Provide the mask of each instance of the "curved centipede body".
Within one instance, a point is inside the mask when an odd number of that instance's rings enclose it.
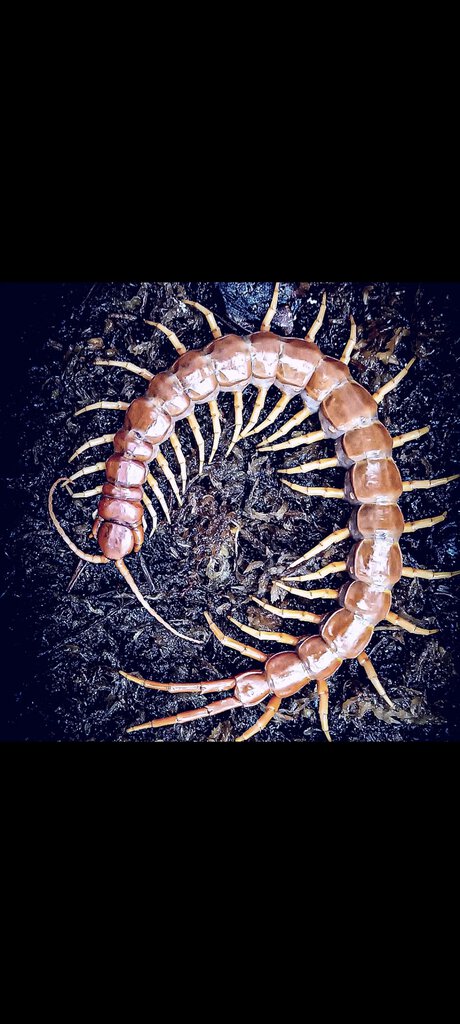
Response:
[[[295,395],[301,397],[304,408],[258,446],[262,453],[290,449],[324,439],[335,441],[335,456],[280,470],[285,484],[297,493],[347,501],[352,507],[349,523],[294,560],[280,587],[309,601],[316,596],[332,599],[339,605],[326,615],[273,606],[254,597],[264,608],[279,616],[316,624],[317,632],[300,636],[251,629],[234,619],[230,620],[244,632],[261,639],[276,640],[290,648],[272,655],[228,637],[206,614],[208,625],[221,642],[259,662],[262,667],[224,679],[196,684],[155,682],[124,671],[121,675],[148,688],[176,693],[227,694],[206,706],[133,726],[128,731],[174,725],[244,707],[253,707],[268,699],[267,707],[259,721],[238,739],[248,739],[267,725],[279,709],[282,699],[298,693],[311,682],[316,685],[321,726],[328,740],[328,683],[344,661],[357,658],[383,702],[393,707],[365,651],[378,624],[387,621],[413,633],[427,634],[438,631],[420,628],[391,611],[393,588],[402,576],[433,578],[459,574],[404,568],[399,541],[403,534],[437,524],[446,514],[405,524],[398,502],[403,492],[440,486],[458,478],[459,474],[430,481],[403,481],[393,457],[393,449],[424,435],[430,427],[419,428],[393,439],[378,417],[379,402],[405,378],[415,359],[373,395],[352,379],[348,365],[356,340],[356,327],[352,316],[350,336],[340,360],[322,354],[315,341],[325,315],[326,295],[306,338],[282,337],[269,329],[277,308],[278,284],[260,331],[243,336],[231,333],[223,336],[212,313],[196,303],[189,302],[205,315],[214,339],[202,349],[187,351],[174,333],[157,323],[148,322],[168,336],[179,355],[169,370],[153,375],[150,370],[118,361],[112,362],[147,379],[146,394],[128,403],[97,403],[80,411],[116,406],[125,412],[122,428],[115,434],[92,439],[76,451],[71,459],[96,446],[113,442],[113,453],[108,459],[54,482],[49,495],[49,514],[64,540],[80,558],[99,563],[113,561],[147,612],[178,637],[199,643],[172,628],[144,599],[123,559],[143,546],[146,509],[156,527],[156,513],[144,487],[149,484],[169,520],[169,513],[161,491],[149,468],[154,461],[166,476],[180,504],[182,495],[160,448],[169,441],[177,459],[184,493],[188,468],[175,428],[184,419],[191,427],[198,449],[200,474],[205,460],[204,442],[193,408],[208,404],[213,426],[212,462],[219,444],[221,429],[217,398],[222,391],[234,395],[235,427],[227,457],[240,440],[270,427]],[[85,494],[101,494],[92,530],[101,552],[91,555],[76,547],[58,523],[53,507],[53,493],[60,482],[68,486],[81,476],[103,470],[106,482]],[[314,573],[292,572],[334,543],[350,538],[353,543],[346,562],[332,562]],[[345,470],[344,488],[310,487],[291,482],[290,477],[337,466]],[[322,579],[334,572],[346,572],[350,578],[339,590],[303,589],[291,584]],[[317,412],[321,429],[282,441],[293,429]],[[257,396],[250,419],[243,429],[243,391],[250,385],[257,387]],[[275,386],[282,396],[269,416],[261,421],[267,392]]]

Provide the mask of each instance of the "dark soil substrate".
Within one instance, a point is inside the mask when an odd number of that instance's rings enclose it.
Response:
[[[256,721],[262,709],[242,710],[172,728],[126,735],[128,725],[204,705],[203,697],[148,691],[118,675],[119,668],[161,681],[208,681],[258,667],[240,654],[222,647],[209,631],[202,614],[207,608],[224,631],[274,654],[280,645],[245,638],[225,617],[231,615],[256,627],[300,633],[300,624],[272,616],[251,601],[251,593],[282,606],[305,607],[300,600],[275,588],[283,567],[334,529],[346,525],[350,508],[342,502],[298,495],[283,486],[277,468],[333,454],[331,441],[265,456],[256,453],[256,437],[245,439],[225,460],[225,451],[233,431],[233,396],[220,396],[224,434],[214,463],[197,478],[197,451],[187,424],[177,427],[190,472],[183,508],[179,508],[160,470],[155,471],[171,511],[171,527],[160,512],[157,532],[128,563],[141,589],[161,615],[181,631],[205,641],[203,646],[190,645],[166,632],[140,607],[113,565],[85,567],[69,593],[68,586],[78,561],[59,537],[48,518],[47,497],[52,480],[71,471],[67,457],[87,439],[117,430],[124,414],[102,410],[74,419],[75,409],[101,399],[130,401],[145,390],[144,380],[120,369],[94,366],[94,357],[126,359],[156,372],[171,366],[176,356],[166,337],[143,321],[157,320],[174,330],[189,348],[202,347],[211,337],[203,317],[180,300],[192,297],[213,310],[222,329],[245,333],[258,329],[270,300],[273,283],[184,283],[17,286],[18,322],[27,326],[17,341],[21,383],[7,401],[9,463],[5,483],[8,508],[16,510],[15,525],[5,538],[6,563],[1,596],[9,622],[8,643],[15,671],[8,676],[9,702],[2,738],[19,740],[149,742],[231,741]],[[348,337],[350,311],[357,320],[359,343],[350,364],[353,377],[374,392],[414,355],[418,358],[407,379],[381,405],[381,419],[393,435],[431,424],[431,433],[395,452],[403,479],[434,478],[454,473],[458,467],[458,423],[459,289],[457,285],[390,283],[283,283],[273,328],[283,334],[303,336],[315,317],[324,287],[329,301],[324,326],[317,339],[322,351],[338,357]],[[397,710],[391,711],[377,695],[356,662],[345,662],[330,684],[330,727],[333,739],[342,742],[447,741],[459,738],[455,639],[458,634],[458,591],[455,578],[434,582],[404,579],[395,588],[393,609],[440,633],[424,638],[387,626],[378,627],[368,652]],[[460,567],[456,526],[457,482],[444,487],[404,495],[400,503],[407,521],[449,511],[445,523],[401,539],[405,565],[447,570]],[[308,686],[298,697],[283,701],[281,712],[253,742],[324,742],[317,715],[317,702]],[[97,498],[72,501],[64,490],[55,499],[60,521],[78,544],[95,551],[97,546],[87,539]],[[301,484],[342,486],[342,469],[295,478]],[[346,556],[349,540],[311,562],[311,571]],[[108,457],[111,448],[91,449],[72,464],[72,470]],[[212,433],[208,408],[196,409],[209,456]],[[310,611],[330,611],[331,601],[308,602]],[[90,476],[78,481],[78,490],[96,486],[101,479]],[[163,450],[178,480],[180,474],[169,444]],[[314,586],[338,587],[345,577],[336,576]],[[245,419],[249,414],[256,390],[245,392]],[[297,398],[271,433],[301,405]],[[319,428],[314,416],[297,433]],[[268,411],[280,395],[273,388],[266,405]],[[21,322],[21,302],[29,303]]]

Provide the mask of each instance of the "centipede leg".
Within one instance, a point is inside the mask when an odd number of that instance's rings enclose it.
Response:
[[[81,477],[95,473],[104,471],[106,466],[106,462],[99,462],[99,463],[88,466],[83,467],[81,470],[76,472],[72,475],[66,478],[66,483],[71,483]]]
[[[350,537],[350,532],[348,528],[344,528],[335,531],[321,540],[317,545],[300,557],[288,567],[289,570],[294,568],[301,563],[314,557],[335,544],[340,542]]]
[[[392,624],[398,626],[404,630],[416,635],[432,635],[438,633],[440,629],[432,629],[432,630],[416,626],[408,620],[393,612],[389,612],[386,617],[386,620]]]
[[[386,693],[380,681],[373,665],[370,659],[366,653],[362,652],[357,658],[358,663],[362,666],[366,674],[379,695],[383,698],[390,707],[394,710],[395,706]]]
[[[186,461],[181,446],[180,442],[175,432],[170,435],[169,440],[173,449],[180,468],[182,484],[182,492],[184,495],[187,481],[187,470]]]
[[[99,446],[104,444],[113,442],[115,434],[106,434],[102,436],[97,438],[93,438],[88,441],[75,451],[69,459],[69,462],[71,462],[85,451],[91,448]]]
[[[176,480],[172,472],[166,459],[159,451],[155,456],[155,460],[168,481],[175,496],[179,506],[183,505],[178,488]]]
[[[450,578],[455,576],[460,575],[460,571],[446,572],[411,568],[409,567],[404,567],[402,571],[402,577],[409,578],[422,578],[430,580]]]
[[[278,710],[280,706],[282,698],[275,696],[269,700],[265,713],[258,719],[257,723],[235,739],[235,742],[243,742],[248,740],[261,731],[268,725]]]
[[[292,429],[298,426],[313,415],[312,411],[305,407],[293,416],[278,430],[273,434],[264,439],[263,445],[267,445],[269,442],[273,442],[286,435]]]
[[[430,427],[429,425],[422,428],[415,429],[404,434],[395,436],[393,438],[393,448],[398,448],[409,442],[420,438],[430,432]]]
[[[145,323],[156,328],[166,335],[179,355],[184,354],[187,350],[185,346],[180,342],[176,334],[172,331],[167,328],[163,325],[149,320],[144,320]]]
[[[315,572],[295,577],[281,577],[289,582],[296,581],[306,581],[316,579],[321,579],[328,575],[345,571],[346,569],[346,561],[339,561],[328,564]]]
[[[202,708],[181,712],[173,716],[156,719],[130,728],[126,731],[130,733],[146,729],[181,724],[222,713],[228,710],[242,707],[241,702],[236,698],[231,697],[212,703]]]
[[[142,500],[146,507],[152,519],[152,528],[150,532],[149,537],[153,535],[157,528],[158,521],[157,514],[149,497],[144,491]]]
[[[199,456],[199,475],[201,475],[203,471],[205,455],[205,446],[203,437],[197,420],[195,415],[192,414],[187,417],[187,421],[189,424],[198,448]]]
[[[166,519],[168,523],[171,523],[170,513],[163,493],[160,488],[157,481],[150,472],[147,477],[147,482],[151,488],[160,504],[163,510]]]
[[[221,433],[221,425],[218,404],[216,400],[212,400],[208,404],[211,416],[213,431],[213,444],[209,460],[209,464],[211,464],[215,455],[219,444]]]
[[[84,498],[92,497],[102,493],[103,488],[102,484],[96,487],[87,491],[79,492],[75,492],[71,493],[71,496],[74,500]]]
[[[447,484],[459,478],[460,474],[455,474],[450,476],[433,480],[423,480],[407,481],[403,482],[403,492],[406,493],[420,489],[429,490],[439,486]]]
[[[251,599],[252,600],[266,610],[282,618],[291,619],[297,621],[319,623],[323,617],[322,615],[317,615],[306,611],[294,609],[288,609],[280,608],[258,598],[254,595],[250,595]]]
[[[261,332],[268,332],[270,328],[271,323],[276,313],[279,294],[279,282],[276,282],[271,302],[268,310],[262,322],[260,329]]]
[[[262,652],[248,645],[246,645],[224,634],[220,629],[213,621],[209,613],[205,611],[204,616],[211,630],[222,645],[231,649],[238,651],[244,655],[260,662],[265,662],[269,656]]]
[[[332,457],[315,461],[311,461],[294,467],[286,468],[276,471],[280,474],[292,475],[295,474],[303,474],[314,471],[324,470],[330,468],[334,468],[338,466],[338,458]]]
[[[348,365],[354,348],[356,344],[357,340],[357,330],[355,321],[352,315],[350,317],[351,327],[349,339],[340,358],[340,361]]]
[[[226,458],[229,456],[233,448],[239,439],[243,423],[243,397],[241,392],[237,391],[234,394],[235,425],[232,440],[226,452]]]
[[[321,327],[323,323],[326,309],[327,299],[327,295],[324,291],[320,308],[318,315],[315,320],[307,334],[305,339],[313,341]]]
[[[292,449],[300,446],[304,444],[313,444],[326,439],[326,436],[322,430],[319,430],[305,435],[301,435],[290,439],[286,442],[269,446],[266,447],[266,441],[261,442],[257,447],[259,451],[261,448],[263,453],[270,451],[275,451]]]
[[[74,416],[78,416],[86,412],[101,409],[111,409],[125,411],[129,408],[129,403],[119,401],[115,402],[102,400],[101,402],[94,403],[76,411],[75,410]]]
[[[263,410],[268,392],[269,388],[258,388],[257,394],[253,409],[249,420],[246,426],[240,435],[240,440],[246,437],[257,423],[260,417],[261,411]]]
[[[189,300],[183,300],[185,304],[195,308],[204,315],[211,330],[214,339],[218,339],[222,337],[222,333],[216,322],[215,318],[212,312],[197,302]]]
[[[118,669],[120,675],[146,688],[177,694],[188,693],[193,693],[202,695],[212,693],[223,692],[234,688],[236,681],[234,677],[215,681],[194,683],[160,683],[156,681],[148,680],[135,674],[125,672]]]
[[[265,640],[274,641],[287,644],[291,646],[296,646],[300,639],[300,637],[285,633],[267,630],[256,629],[241,623],[231,616],[227,616],[228,620],[243,632],[258,639]]]
[[[405,523],[404,529],[403,533],[410,533],[415,532],[420,529],[428,528],[438,524],[446,519],[448,513],[447,512],[435,517],[431,517],[416,521]]]
[[[283,485],[290,488],[292,490],[299,493],[311,496],[318,496],[330,498],[341,499],[345,499],[345,494],[343,489],[340,489],[328,487],[306,487],[296,484],[292,484],[287,481],[282,480]]]
[[[246,437],[252,436],[258,434],[272,424],[284,410],[288,404],[292,399],[293,396],[283,394],[271,412],[261,424],[249,431],[245,432]]]
[[[113,366],[122,368],[132,373],[142,377],[148,381],[152,380],[154,376],[151,372],[144,368],[142,368],[130,362],[115,360],[108,360],[96,359],[94,365],[109,366]]]
[[[290,586],[277,581],[277,587],[280,589],[309,600],[324,599],[337,599],[340,591],[333,589],[317,589],[307,590]]]
[[[317,680],[317,686],[316,691],[319,697],[319,705],[318,709],[321,727],[328,741],[332,743],[332,740],[329,732],[328,719],[328,710],[329,692],[326,680]]]
[[[387,394],[393,391],[406,376],[416,360],[414,356],[396,376],[381,387],[373,396],[376,403],[379,404]]]

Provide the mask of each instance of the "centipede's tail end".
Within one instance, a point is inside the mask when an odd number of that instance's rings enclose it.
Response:
[[[55,514],[53,506],[53,496],[56,489],[59,484],[67,484],[68,477],[60,477],[51,486],[48,497],[48,509],[50,517],[57,531],[67,545],[77,556],[85,561],[97,564],[107,563],[109,559],[103,555],[93,555],[86,552],[77,547],[65,531],[59,522]]]
[[[152,608],[143,596],[133,578],[123,559],[117,559],[115,564],[139,602],[149,614],[153,617],[170,632],[177,637],[198,645],[202,645],[204,641],[188,636],[176,630]]]

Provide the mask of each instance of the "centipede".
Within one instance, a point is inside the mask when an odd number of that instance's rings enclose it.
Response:
[[[367,652],[378,624],[388,623],[414,635],[428,636],[439,631],[418,626],[392,608],[393,590],[401,578],[436,580],[460,575],[460,570],[421,569],[405,566],[399,541],[407,534],[443,523],[449,513],[405,522],[399,503],[402,494],[445,486],[460,478],[458,473],[436,479],[403,480],[393,456],[395,450],[428,434],[430,425],[416,426],[404,435],[392,436],[379,418],[379,404],[406,379],[415,361],[415,356],[373,394],[352,378],[349,364],[358,340],[354,315],[349,315],[349,338],[339,359],[322,353],[315,340],[323,326],[328,299],[325,291],[306,337],[282,336],[270,329],[279,304],[279,281],[258,331],[249,334],[223,333],[212,311],[192,299],[182,300],[205,318],[213,339],[202,348],[186,348],[175,332],[155,320],[144,322],[167,337],[178,355],[169,370],[158,372],[124,360],[96,358],[95,365],[120,368],[149,382],[145,393],[130,402],[100,400],[77,410],[76,416],[107,408],[125,413],[118,432],[90,438],[71,455],[71,462],[95,448],[113,445],[110,457],[55,480],[48,494],[48,513],[61,538],[79,559],[99,566],[112,562],[144,610],[184,643],[201,644],[201,640],[176,630],[147,602],[125,560],[142,549],[148,515],[154,534],[159,516],[145,487],[149,487],[169,524],[170,511],[150,464],[156,463],[180,506],[188,484],[188,466],[176,427],[183,420],[191,429],[198,455],[198,475],[202,475],[206,459],[205,443],[194,407],[207,405],[212,425],[212,445],[207,462],[210,466],[219,450],[222,432],[218,395],[233,394],[235,428],[224,458],[231,459],[234,449],[244,438],[256,438],[257,452],[263,455],[307,447],[320,441],[335,442],[335,455],[278,469],[284,486],[301,496],[341,501],[351,506],[347,522],[309,549],[297,555],[276,582],[279,589],[308,603],[318,599],[334,602],[333,610],[325,614],[275,605],[254,595],[251,600],[273,616],[315,626],[316,632],[299,635],[252,627],[229,615],[231,625],[251,638],[279,643],[284,649],[271,655],[224,632],[206,610],[205,619],[211,632],[221,644],[259,663],[260,667],[219,679],[194,683],[153,681],[121,666],[119,675],[134,685],[171,694],[224,695],[200,707],[126,726],[126,733],[177,726],[196,720],[264,705],[263,714],[236,741],[247,741],[265,729],[279,711],[283,700],[312,687],[318,701],[319,722],[326,741],[333,741],[328,719],[329,687],[344,661],[356,660],[379,698],[389,709],[394,707]],[[53,505],[58,486],[76,498],[99,496],[90,536],[100,552],[86,552],[73,541],[59,521]],[[290,479],[338,467],[344,470],[343,487],[305,486]],[[352,543],[345,561],[332,561],[313,572],[304,572],[307,563],[342,541]],[[258,436],[273,426],[295,397],[303,407],[261,442]],[[101,473],[106,481],[87,491],[71,490],[80,478]],[[315,587],[316,582],[342,572],[348,577],[339,589]],[[244,426],[244,393],[249,386],[257,389],[254,405]],[[262,415],[271,388],[279,390],[280,397],[267,417]],[[320,429],[298,434],[301,424],[317,414]],[[181,488],[163,452],[168,443],[177,464]],[[294,585],[308,582],[308,589]]]

